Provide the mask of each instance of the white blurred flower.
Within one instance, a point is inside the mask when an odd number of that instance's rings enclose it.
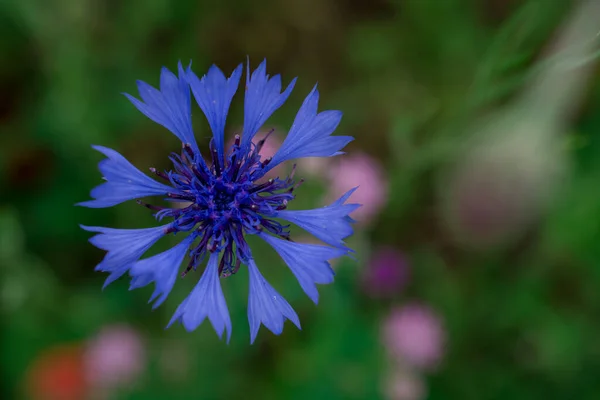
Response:
[[[426,398],[427,390],[424,380],[421,376],[413,372],[407,370],[395,369],[387,375],[383,383],[383,392],[386,399],[391,400],[421,400]]]
[[[564,137],[568,132],[570,119],[582,100],[593,65],[597,58],[599,1],[587,1],[580,4],[574,11],[549,47],[550,51],[536,66],[539,72],[531,80],[523,92],[510,104],[473,130],[468,144],[458,161],[456,169],[441,179],[439,187],[441,196],[442,215],[451,234],[465,244],[479,246],[501,245],[508,240],[516,240],[543,214],[549,202],[560,189],[563,177],[568,170],[568,157],[562,145]]]

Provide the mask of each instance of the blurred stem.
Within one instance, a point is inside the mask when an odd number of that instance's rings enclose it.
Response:
[[[521,46],[525,39],[535,28],[534,18],[532,18],[539,7],[539,1],[529,1],[522,6],[513,17],[508,20],[501,29],[499,33],[495,36],[478,68],[472,84],[466,96],[469,103],[469,108],[480,105],[480,99],[495,85],[494,72],[497,65],[502,65],[506,54],[506,46],[516,50]]]
[[[520,102],[524,108],[535,108],[537,112],[558,123],[564,123],[579,106],[582,100],[585,86],[598,55],[597,40],[600,29],[600,0],[588,0],[580,3],[581,4],[566,21],[563,28],[559,31],[557,40],[551,48],[544,64],[545,66],[522,95]],[[562,59],[571,61],[571,64],[559,61]]]

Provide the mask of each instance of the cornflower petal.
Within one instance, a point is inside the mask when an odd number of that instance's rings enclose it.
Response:
[[[178,64],[178,77],[165,67],[162,68],[160,79],[160,90],[157,89],[142,81],[137,81],[139,94],[143,102],[128,94],[124,94],[134,105],[141,112],[147,117],[153,121],[161,125],[173,133],[183,143],[189,143],[198,154],[200,152],[196,141],[194,135],[191,122],[191,100],[188,83],[186,79],[186,75],[180,61]]]
[[[103,260],[96,266],[95,270],[111,273],[106,280],[103,289],[128,271],[132,263],[139,259],[142,255],[164,235],[166,230],[170,224],[157,227],[141,229],[119,229],[79,225],[83,229],[90,232],[95,232],[99,233],[88,240],[95,246],[107,252]]]
[[[253,72],[250,77],[249,61],[247,65],[245,98],[244,105],[244,124],[241,147],[244,152],[249,150],[252,139],[261,127],[276,110],[279,109],[288,98],[294,88],[297,78],[292,80],[283,93],[281,93],[281,79],[280,75],[276,75],[271,78],[266,73],[266,58]]]
[[[258,235],[274,248],[290,269],[309,298],[316,304],[318,304],[319,294],[315,284],[328,284],[333,282],[335,273],[329,264],[328,260],[346,255],[348,251],[340,248],[318,245],[297,243],[279,239],[264,233]]]
[[[192,71],[189,66],[187,70],[187,78],[197,103],[205,115],[212,130],[216,148],[222,162],[224,155],[224,132],[226,119],[232,99],[237,90],[242,71],[242,63],[233,72],[231,76],[227,79],[221,70],[215,65],[211,66],[207,74],[200,79]]]
[[[170,327],[176,321],[181,323],[188,332],[195,330],[207,317],[209,319],[213,327],[219,336],[222,337],[225,330],[227,331],[227,343],[230,340],[232,327],[229,313],[219,280],[218,269],[219,253],[211,253],[207,266],[199,281],[188,297],[179,305],[167,327]]]
[[[140,260],[134,263],[129,270],[132,280],[129,290],[145,286],[151,282],[155,282],[155,289],[149,301],[150,302],[156,300],[153,306],[154,310],[164,302],[174,286],[179,268],[185,257],[189,247],[196,236],[190,235],[173,248],[146,259]]]
[[[343,154],[339,151],[354,139],[350,136],[330,136],[340,123],[342,116],[342,112],[331,110],[317,113],[319,94],[316,85],[304,101],[287,136],[278,152],[274,155],[271,161],[264,170],[265,173],[276,166],[285,161],[297,158],[310,157],[328,157]]]
[[[289,319],[295,325],[300,329],[300,323],[297,314],[285,299],[267,282],[258,269],[253,259],[249,259],[247,264],[250,278],[248,308],[248,316],[251,333],[251,343],[254,342],[260,327],[261,323],[272,332],[277,335],[281,334],[283,330],[285,319]]]
[[[99,169],[102,173],[106,182],[94,188],[90,194],[93,200],[78,203],[77,205],[92,208],[104,208],[113,206],[129,200],[142,198],[147,196],[162,195],[174,190],[173,188],[155,181],[143,173],[129,162],[120,154],[114,150],[101,146],[91,146],[96,150],[108,157],[99,163]]]
[[[347,249],[343,240],[353,234],[353,229],[351,225],[352,220],[348,218],[350,213],[361,206],[358,204],[343,204],[357,188],[354,188],[347,192],[335,202],[328,206],[316,209],[304,210],[285,210],[277,212],[276,217],[292,223],[303,229],[325,243],[338,248]]]

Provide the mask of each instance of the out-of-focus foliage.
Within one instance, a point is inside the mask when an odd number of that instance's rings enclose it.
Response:
[[[543,0],[292,0],[280,1],[106,0],[0,0],[0,285],[2,332],[0,338],[1,398],[80,399],[82,383],[89,399],[375,399],[600,399],[600,149],[600,88],[595,70],[586,82],[580,105],[557,135],[561,157],[549,158],[544,146],[533,146],[525,159],[537,168],[564,166],[567,172],[553,187],[551,202],[521,204],[542,187],[540,181],[519,180],[511,158],[473,169],[486,172],[453,178],[450,172],[467,158],[480,121],[511,105],[551,59],[543,58],[576,2]],[[355,136],[346,157],[360,167],[347,174],[337,160],[298,169],[307,179],[294,208],[323,205],[332,188],[366,187],[368,214],[351,241],[358,254],[336,264],[336,283],[322,287],[319,305],[314,307],[273,251],[259,251],[261,269],[300,314],[303,331],[288,326],[279,338],[262,329],[256,344],[250,347],[246,316],[247,274],[244,270],[223,282],[235,330],[230,345],[218,341],[207,323],[191,334],[178,327],[162,329],[199,274],[191,274],[176,285],[170,299],[153,313],[147,303],[151,289],[130,292],[124,279],[101,291],[103,276],[92,271],[103,255],[91,246],[78,224],[146,228],[154,223],[147,210],[131,202],[105,211],[75,208],[101,180],[91,143],[116,148],[143,170],[151,166],[168,168],[168,152],[179,148],[172,135],[140,114],[120,93],[135,93],[136,78],[157,85],[160,68],[191,60],[198,75],[214,62],[228,73],[248,55],[254,66],[266,56],[270,73],[281,73],[284,82],[300,77],[291,98],[267,124],[284,136],[303,98],[318,80],[324,109],[342,109],[345,116],[338,132]],[[415,302],[426,311],[423,318],[405,318],[396,324],[398,345],[382,333],[390,315]],[[389,348],[407,348],[418,354],[439,349],[437,367],[423,370]],[[401,252],[400,275],[369,264],[380,250]],[[242,125],[243,102],[237,96],[227,125],[230,136]],[[196,106],[193,123],[200,146],[206,146],[210,131]],[[522,149],[532,133],[524,128],[515,148]],[[66,361],[42,362],[67,348]],[[496,129],[491,144],[515,133]],[[388,294],[395,275],[403,277],[395,294]],[[130,332],[102,339],[108,328]],[[386,285],[386,296],[375,294],[382,279]],[[101,375],[114,368],[124,379]],[[98,343],[108,343],[104,355]]]

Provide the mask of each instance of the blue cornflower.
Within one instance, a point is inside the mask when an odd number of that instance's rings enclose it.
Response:
[[[169,156],[174,168],[167,172],[150,169],[163,183],[158,182],[141,172],[116,151],[100,146],[92,146],[107,157],[98,164],[106,182],[91,191],[92,200],[78,204],[92,208],[102,208],[149,196],[166,196],[167,201],[183,203],[180,207],[171,208],[152,205],[136,200],[140,204],[154,211],[158,221],[171,220],[164,225],[143,229],[121,229],[81,226],[85,230],[98,233],[89,242],[108,253],[95,269],[109,273],[105,286],[128,272],[131,277],[131,290],[154,282],[155,288],[150,300],[155,308],[164,302],[173,287],[181,265],[187,255],[189,261],[181,277],[194,270],[206,260],[206,267],[194,289],[178,307],[169,324],[180,321],[187,331],[193,331],[207,318],[221,338],[226,329],[228,342],[231,334],[231,320],[219,280],[236,273],[242,264],[247,266],[250,278],[248,316],[253,343],[262,323],[275,334],[281,334],[285,319],[289,319],[300,329],[298,316],[289,304],[266,280],[260,272],[245,237],[253,234],[267,242],[286,263],[307,295],[317,304],[318,300],[316,285],[333,282],[334,273],[328,260],[350,253],[343,240],[353,233],[349,214],[360,205],[346,203],[353,189],[331,205],[318,209],[293,211],[287,209],[288,203],[295,198],[294,191],[302,181],[294,182],[295,165],[287,179],[262,179],[268,171],[288,160],[306,157],[327,157],[339,155],[352,136],[331,136],[343,116],[340,111],[317,112],[319,94],[315,86],[304,101],[283,144],[272,158],[262,158],[260,152],[266,138],[254,143],[253,138],[264,123],[288,98],[295,84],[295,79],[281,93],[281,77],[266,75],[266,60],[251,74],[247,67],[243,133],[235,136],[233,146],[226,152],[224,136],[225,123],[231,101],[237,90],[242,72],[240,64],[228,79],[217,66],[212,66],[204,77],[198,78],[189,67],[185,71],[179,62],[177,76],[164,67],[161,72],[160,90],[138,80],[139,100],[126,94],[127,98],[147,117],[171,131],[182,143],[182,151]],[[192,131],[190,87],[213,132],[209,147],[212,161],[209,165],[201,154]],[[145,252],[164,235],[181,233],[188,234],[180,243],[165,252],[141,260]],[[282,225],[277,219],[292,223],[312,234],[327,245],[294,243],[290,238],[289,225]]]

